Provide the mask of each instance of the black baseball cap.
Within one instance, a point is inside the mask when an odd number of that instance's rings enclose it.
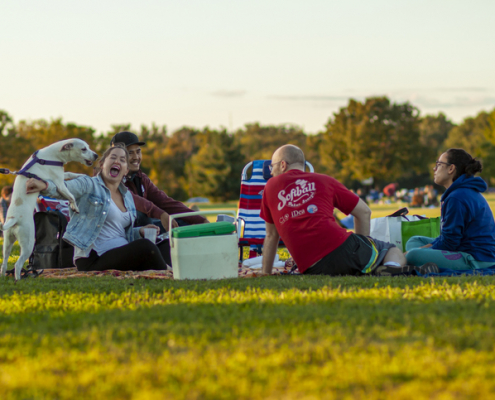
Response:
[[[136,145],[143,146],[147,143],[140,141],[137,135],[131,132],[127,131],[123,131],[116,134],[114,136],[111,140],[111,145],[114,145],[116,143],[124,143],[126,147],[130,146],[131,145]]]

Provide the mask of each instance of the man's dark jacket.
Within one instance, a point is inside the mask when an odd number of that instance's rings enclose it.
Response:
[[[140,170],[134,174],[132,179],[127,178],[125,185],[132,193],[135,204],[137,210],[143,212],[149,217],[159,219],[165,210],[169,215],[175,214],[191,212],[193,211],[182,203],[168,196],[154,185],[146,174]],[[188,223],[193,224],[203,223],[207,220],[201,216],[184,217],[182,219]],[[141,183],[139,188],[135,185]]]

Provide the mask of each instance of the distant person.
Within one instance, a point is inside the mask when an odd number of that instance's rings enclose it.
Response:
[[[391,183],[384,187],[383,191],[384,195],[388,197],[390,200],[395,199],[396,191],[398,190],[399,186],[399,184],[397,183]]]
[[[361,200],[367,204],[368,204],[368,202],[366,198],[366,194],[365,196],[363,189],[362,188],[358,188],[356,192],[356,193]]]
[[[430,208],[439,206],[439,204],[436,191],[433,187],[432,185],[427,185],[425,188],[425,206]]]
[[[4,224],[6,219],[7,211],[10,204],[13,191],[13,187],[11,186],[4,186],[1,191],[0,210],[0,223]],[[0,237],[2,236],[2,232],[0,230]]]
[[[434,239],[421,236],[414,236],[406,243],[406,256],[408,265],[421,265],[427,262],[433,262],[441,268],[457,270],[471,270],[487,268],[495,265],[495,224],[493,215],[489,205],[482,194],[488,188],[482,178],[473,176],[482,170],[482,164],[463,149],[449,149],[439,157],[434,168],[434,182],[439,185],[444,186],[446,190],[441,199],[441,231],[440,236]]]
[[[394,275],[412,271],[414,267],[406,267],[404,254],[395,245],[370,238],[370,209],[361,199],[332,177],[321,174],[304,172],[305,160],[302,150],[292,145],[286,145],[279,148],[273,153],[270,168],[272,177],[267,183],[263,192],[260,217],[266,221],[266,235],[263,251],[263,272],[270,275],[280,236],[297,264],[299,271],[304,274],[343,275],[361,275],[375,271],[380,274]],[[355,233],[349,232],[338,224],[334,216],[335,207],[347,215],[354,215]]]
[[[416,187],[414,190],[414,192],[410,203],[410,207],[414,208],[418,208],[423,206],[424,202],[424,193],[421,192],[420,188]]]
[[[130,157],[129,172],[125,181],[125,186],[135,195],[134,198],[138,215],[135,226],[141,226],[152,223],[160,227],[162,232],[169,229],[169,215],[181,213],[187,213],[193,211],[181,202],[170,197],[164,192],[156,187],[145,173],[140,168],[142,157],[141,146],[145,146],[145,142],[140,141],[137,135],[131,132],[124,131],[114,135],[110,142],[112,146],[118,143],[123,143],[127,149]],[[174,226],[183,225],[191,225],[204,223],[208,223],[207,219],[199,215],[172,221]],[[152,202],[150,210],[149,203]],[[149,200],[147,202],[141,199]]]
[[[13,187],[11,186],[4,186],[1,191],[0,210],[0,220],[3,224],[4,223],[6,218],[8,208],[10,204],[13,191]]]
[[[374,186],[376,187],[374,189],[370,189],[368,197],[369,201],[375,203],[379,201],[380,197],[381,194],[378,186]]]

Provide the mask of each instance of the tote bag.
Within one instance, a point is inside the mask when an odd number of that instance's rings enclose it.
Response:
[[[423,219],[416,221],[403,222],[401,226],[402,240],[404,248],[403,251],[405,251],[405,247],[409,239],[414,236],[423,236],[431,238],[437,238],[440,234],[440,216],[435,218]]]
[[[397,211],[390,216],[372,219],[371,224],[370,236],[376,239],[394,244],[402,251],[405,251],[405,246],[408,240],[413,236],[425,236],[434,238],[440,235],[440,218],[429,219],[421,216],[407,216],[408,211],[406,207]]]

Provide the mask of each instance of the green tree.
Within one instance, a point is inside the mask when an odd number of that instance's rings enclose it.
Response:
[[[490,142],[492,144],[495,146],[495,107],[488,115],[487,119],[487,123],[485,129],[485,136]]]
[[[238,198],[240,191],[240,177],[243,165],[242,155],[234,137],[230,135],[224,130],[219,132],[206,129],[198,135],[201,142],[199,151],[191,157],[186,166],[189,184],[189,196],[205,196],[217,200],[225,201]]]
[[[293,144],[305,150],[306,142],[306,136],[300,128],[292,125],[266,126],[262,126],[257,122],[252,124],[246,124],[244,129],[238,130],[235,135],[246,163],[253,160],[262,159],[270,159],[274,151],[279,147],[286,144]]]
[[[12,127],[13,123],[13,119],[12,118],[6,111],[2,110],[0,110],[0,135],[2,135],[4,134],[4,130],[6,130],[8,126]]]
[[[152,123],[151,127],[142,124],[139,134],[137,132],[139,139],[147,144],[142,147],[143,158],[142,169],[160,188],[164,186],[164,183],[161,179],[161,174],[159,173],[161,165],[161,155],[162,149],[166,146],[169,139],[167,135],[167,131],[166,126],[160,127]]]
[[[451,130],[445,142],[445,151],[449,148],[461,148],[465,150],[474,157],[481,159],[483,163],[483,172],[479,175],[491,183],[491,185],[495,185],[495,157],[495,108],[491,113],[481,112],[475,117],[466,118],[462,123]]]
[[[13,119],[5,110],[0,110],[0,168],[6,168],[12,170],[17,169],[17,160],[16,156],[17,142],[17,134]],[[12,185],[15,179],[15,175],[8,175],[0,174],[0,188],[6,185]]]
[[[190,128],[184,127],[174,132],[171,136],[163,137],[163,143],[155,148],[152,158],[152,175],[158,186],[170,196],[183,201],[189,197],[189,184],[186,172],[186,165],[190,158],[199,151],[199,145],[196,139],[200,131]]]
[[[375,97],[366,99],[364,103],[351,99],[346,107],[341,108],[328,122],[320,150],[321,162],[330,173],[348,185],[354,180],[362,180],[373,176],[376,182],[387,182],[394,181],[401,177],[412,176],[423,168],[421,157],[421,146],[419,140],[419,114],[418,109],[408,103],[391,103],[387,97]]]
[[[306,160],[312,164],[316,172],[326,174],[330,174],[331,170],[328,169],[326,165],[321,162],[322,158],[323,145],[325,138],[322,133],[311,135],[306,135],[305,156]]]
[[[444,149],[444,143],[450,132],[456,125],[449,120],[448,120],[442,112],[435,116],[429,114],[421,119],[419,124],[420,136],[420,143],[424,149],[424,159],[431,164],[439,155]]]

